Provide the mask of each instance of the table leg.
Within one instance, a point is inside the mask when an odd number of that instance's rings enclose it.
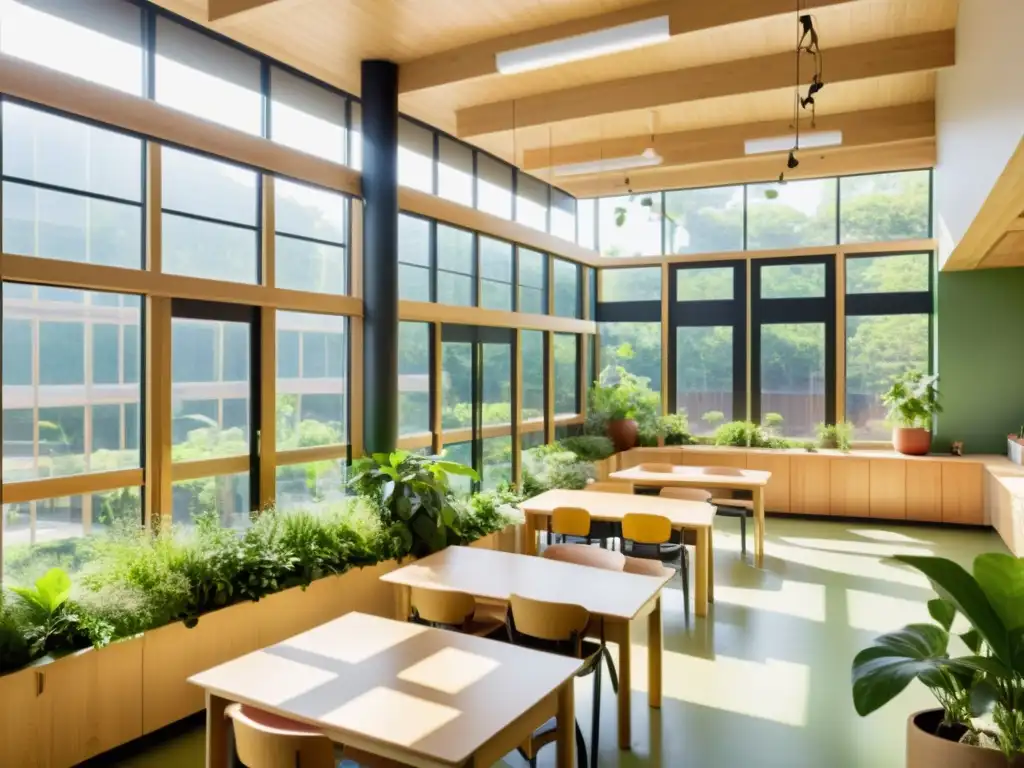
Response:
[[[225,710],[229,703],[227,700],[206,692],[206,768],[228,768],[229,758],[227,753],[228,745],[228,724],[225,717]]]
[[[619,748],[626,750],[631,749],[631,630],[629,621],[615,622],[614,634],[619,646],[619,659],[618,670],[619,680],[618,705],[618,726]]]
[[[537,516],[526,511],[524,518],[522,550],[524,555],[537,555]]]
[[[648,672],[649,706],[660,710],[662,697],[662,682],[663,678],[662,663],[663,642],[662,627],[662,596],[660,593],[656,600],[653,611],[648,615]]]
[[[707,580],[708,586],[707,590],[709,603],[714,603],[714,565],[715,559],[713,539],[714,539],[714,528],[710,527],[708,534],[708,573]]]
[[[696,529],[697,536],[696,551],[696,563],[694,609],[695,615],[699,617],[706,617],[707,613],[709,592],[708,587],[708,579],[709,569],[708,558],[710,546],[710,529],[705,527]]]
[[[763,487],[754,488],[753,496],[755,519],[755,563],[758,568],[763,567],[764,555],[765,521],[764,498],[764,491]]]
[[[395,584],[395,617],[397,621],[405,622],[409,620],[411,611],[411,587],[399,584]]]
[[[575,676],[563,684],[559,690],[556,729],[556,763],[558,768],[575,768],[575,722],[574,699],[574,686]]]

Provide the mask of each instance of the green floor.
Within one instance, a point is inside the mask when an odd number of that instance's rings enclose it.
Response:
[[[659,712],[646,707],[646,622],[638,622],[633,657],[633,750],[628,752],[616,749],[615,703],[608,680],[603,695],[600,765],[612,767],[649,766],[708,768],[757,766],[785,768],[896,768],[903,765],[905,716],[916,709],[933,706],[929,692],[914,684],[884,711],[862,720],[853,711],[849,687],[851,658],[875,633],[927,618],[925,603],[932,595],[925,582],[914,573],[882,560],[899,552],[946,556],[968,565],[979,552],[1005,549],[995,533],[988,531],[813,521],[769,518],[764,571],[739,558],[738,521],[722,519],[716,525],[716,600],[706,620],[684,620],[679,582],[675,579],[666,600],[663,706]],[[97,764],[138,768],[180,768],[203,765],[202,725],[159,739],[152,739]],[[589,736],[591,682],[579,683],[576,702],[581,724]],[[553,766],[553,747],[541,752],[540,766]],[[510,767],[526,765],[514,755],[505,760]]]

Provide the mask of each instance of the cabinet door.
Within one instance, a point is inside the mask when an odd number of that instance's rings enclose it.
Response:
[[[682,464],[690,466],[724,466],[740,468],[747,468],[747,452],[742,449],[734,449],[722,448],[711,450],[701,450],[697,448],[685,448],[682,454]]]
[[[790,458],[791,486],[791,509],[793,513],[815,515],[828,515],[830,511],[830,457],[812,454],[802,455],[793,454]]]
[[[907,461],[899,459],[872,459],[870,463],[870,514],[871,518],[905,519],[907,515]]]
[[[747,468],[771,472],[771,476],[765,489],[765,508],[767,512],[787,513],[791,512],[791,500],[790,487],[791,483],[790,456],[786,454],[773,455],[769,453],[758,453],[752,452],[747,455]]]
[[[142,638],[136,638],[95,650],[84,651],[62,659],[48,666],[47,684],[53,697],[53,722],[57,724],[57,731],[53,734],[51,755],[54,768],[72,766],[115,747],[142,736]]]
[[[830,503],[829,510],[831,515],[850,517],[865,517],[869,516],[870,494],[870,462],[865,459],[846,457],[835,457],[830,461]]]
[[[966,460],[962,462],[956,461],[946,461],[942,463],[942,522],[979,525],[984,522],[983,504],[982,467],[980,463]]]
[[[943,491],[942,474],[942,463],[937,461],[917,460],[906,460],[906,516],[908,520],[934,522],[940,522],[942,518],[942,495]]]
[[[27,669],[0,677],[0,766],[23,768],[50,768],[50,748],[53,719],[51,709],[52,698],[46,674],[47,665],[33,669]]]

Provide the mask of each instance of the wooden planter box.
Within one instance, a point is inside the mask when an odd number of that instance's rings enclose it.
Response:
[[[619,456],[624,454],[615,454],[605,459],[593,462],[595,470],[595,480],[600,481],[607,480],[612,472],[616,471],[620,468],[619,463]]]

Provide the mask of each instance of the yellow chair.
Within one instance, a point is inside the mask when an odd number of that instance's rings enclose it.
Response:
[[[632,495],[636,492],[633,483],[625,481],[589,481],[583,490],[587,491],[626,494]],[[611,539],[614,545],[614,540],[621,540],[621,526],[618,522],[606,521],[592,521],[592,537],[600,540]]]
[[[623,528],[623,539],[637,544],[652,545],[657,546],[671,542],[672,528],[670,520],[660,515],[644,513],[629,513],[624,516],[622,524]],[[667,567],[660,560],[626,556],[624,571],[628,573],[661,577],[671,575],[673,569]],[[685,543],[681,543],[680,551],[681,559],[681,576],[684,601],[684,613],[688,618],[689,612],[689,554]]]
[[[496,612],[488,607],[478,607],[473,597],[468,594],[450,590],[413,587],[410,596],[411,620],[431,626],[455,630],[468,634],[484,637],[494,635],[504,628],[504,611]]]
[[[590,768],[596,768],[599,743],[602,662],[607,650],[602,636],[600,643],[585,641],[584,635],[590,620],[590,612],[578,605],[540,601],[513,594],[509,598],[509,632],[511,643],[581,659],[585,662],[575,676],[584,677],[594,674],[593,710],[592,714]],[[550,722],[534,733],[525,745],[519,746],[519,751],[532,768],[536,768],[536,753],[542,747],[556,739],[556,728]],[[587,766],[587,751],[582,732],[577,721],[574,725],[579,767]]]
[[[741,526],[741,555],[745,555],[746,549],[746,522],[748,518],[753,516],[753,499],[735,497],[737,493],[748,493],[743,491],[730,491],[726,489],[715,489],[711,502],[716,508],[718,514],[724,517],[739,518]],[[743,470],[735,467],[721,466],[702,467],[703,474],[735,477],[743,475]]]
[[[674,472],[674,465],[667,463],[641,463],[638,468],[640,471],[656,473],[670,473]]]

